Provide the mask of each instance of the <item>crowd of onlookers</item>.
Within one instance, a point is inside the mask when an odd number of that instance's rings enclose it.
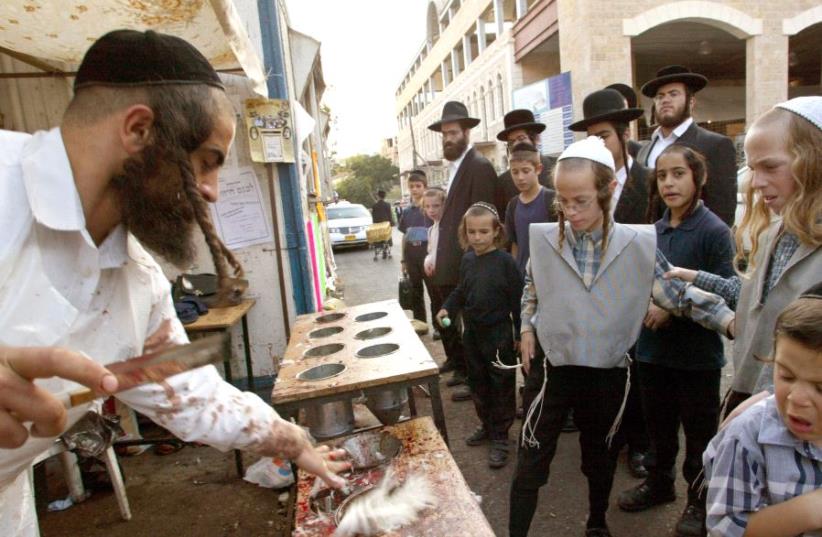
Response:
[[[443,156],[448,165],[446,186],[429,188],[423,170],[407,173],[411,203],[398,220],[403,239],[403,268],[412,283],[414,318],[427,322],[423,293],[428,289],[432,321],[444,348],[453,400],[472,400],[481,424],[465,441],[470,447],[488,443],[488,463],[493,469],[505,466],[511,454],[509,431],[518,413],[523,418],[510,497],[509,535],[526,536],[562,430],[579,430],[582,467],[590,488],[586,537],[611,536],[606,517],[618,452],[627,445],[629,470],[641,483],[617,495],[619,509],[635,513],[674,500],[680,425],[686,442],[682,472],[688,486],[687,506],[676,524],[676,535],[813,535],[822,530],[822,353],[822,255],[822,97],[797,98],[777,105],[749,127],[744,145],[749,173],[743,218],[734,222],[737,199],[737,160],[731,139],[698,126],[692,116],[697,94],[709,81],[681,66],[668,66],[640,88],[653,101],[652,120],[656,126],[649,141],[632,141],[630,124],[644,114],[631,87],[617,83],[586,96],[582,116],[569,129],[588,135],[555,158],[541,154],[540,134],[545,128],[528,109],[508,112],[498,139],[507,143],[509,170],[497,177],[491,164],[470,144],[470,130],[479,123],[460,102],[445,103],[441,120],[428,127],[442,135]],[[720,389],[721,369],[727,364],[722,335],[733,339],[733,384],[723,399]],[[516,368],[523,372],[522,405],[517,406]]]

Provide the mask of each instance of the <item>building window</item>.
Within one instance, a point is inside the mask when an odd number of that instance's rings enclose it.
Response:
[[[500,112],[500,115],[503,115],[505,111],[503,89],[502,78],[501,74],[497,74],[497,99]]]

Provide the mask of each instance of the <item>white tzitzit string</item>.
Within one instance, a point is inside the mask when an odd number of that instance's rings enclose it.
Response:
[[[536,428],[542,415],[545,394],[547,389],[547,367],[549,352],[551,351],[546,350],[543,359],[543,382],[540,390],[532,402],[527,412],[523,421],[522,434],[522,444],[524,447],[539,448],[540,444],[536,437]],[[499,351],[497,351],[496,360],[492,363],[496,368],[509,370],[523,367],[522,362],[515,365],[507,365],[501,362],[499,355]]]
[[[606,437],[606,442],[609,448],[611,446],[612,442],[621,424],[621,422],[627,403],[627,401],[631,385],[631,364],[632,360],[627,352],[625,356],[627,364],[627,371],[626,382],[623,399],[617,415]]]

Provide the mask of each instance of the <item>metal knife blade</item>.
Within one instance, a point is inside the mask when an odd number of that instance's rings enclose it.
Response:
[[[146,354],[118,362],[106,364],[106,368],[118,379],[118,393],[144,384],[161,381],[167,378],[186,371],[222,360],[226,352],[228,337],[227,333],[221,333],[199,339],[190,344],[173,347],[159,352]],[[96,392],[87,389],[69,394],[68,409],[88,402],[100,397]]]

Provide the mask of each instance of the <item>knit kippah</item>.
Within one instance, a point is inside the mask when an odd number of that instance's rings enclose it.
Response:
[[[132,30],[115,30],[99,38],[87,51],[78,69],[74,84],[74,90],[94,85],[113,86],[136,86],[186,84],[203,84],[225,89],[217,73],[202,54],[193,46],[181,38],[152,31],[141,32]]]
[[[802,117],[813,124],[822,131],[822,96],[805,96],[803,97],[798,97],[776,105],[778,107],[792,112]]]
[[[588,136],[587,138],[573,143],[563,151],[558,160],[570,158],[581,158],[590,160],[604,165],[615,172],[615,166],[612,154],[607,148],[603,140],[597,136]]]

